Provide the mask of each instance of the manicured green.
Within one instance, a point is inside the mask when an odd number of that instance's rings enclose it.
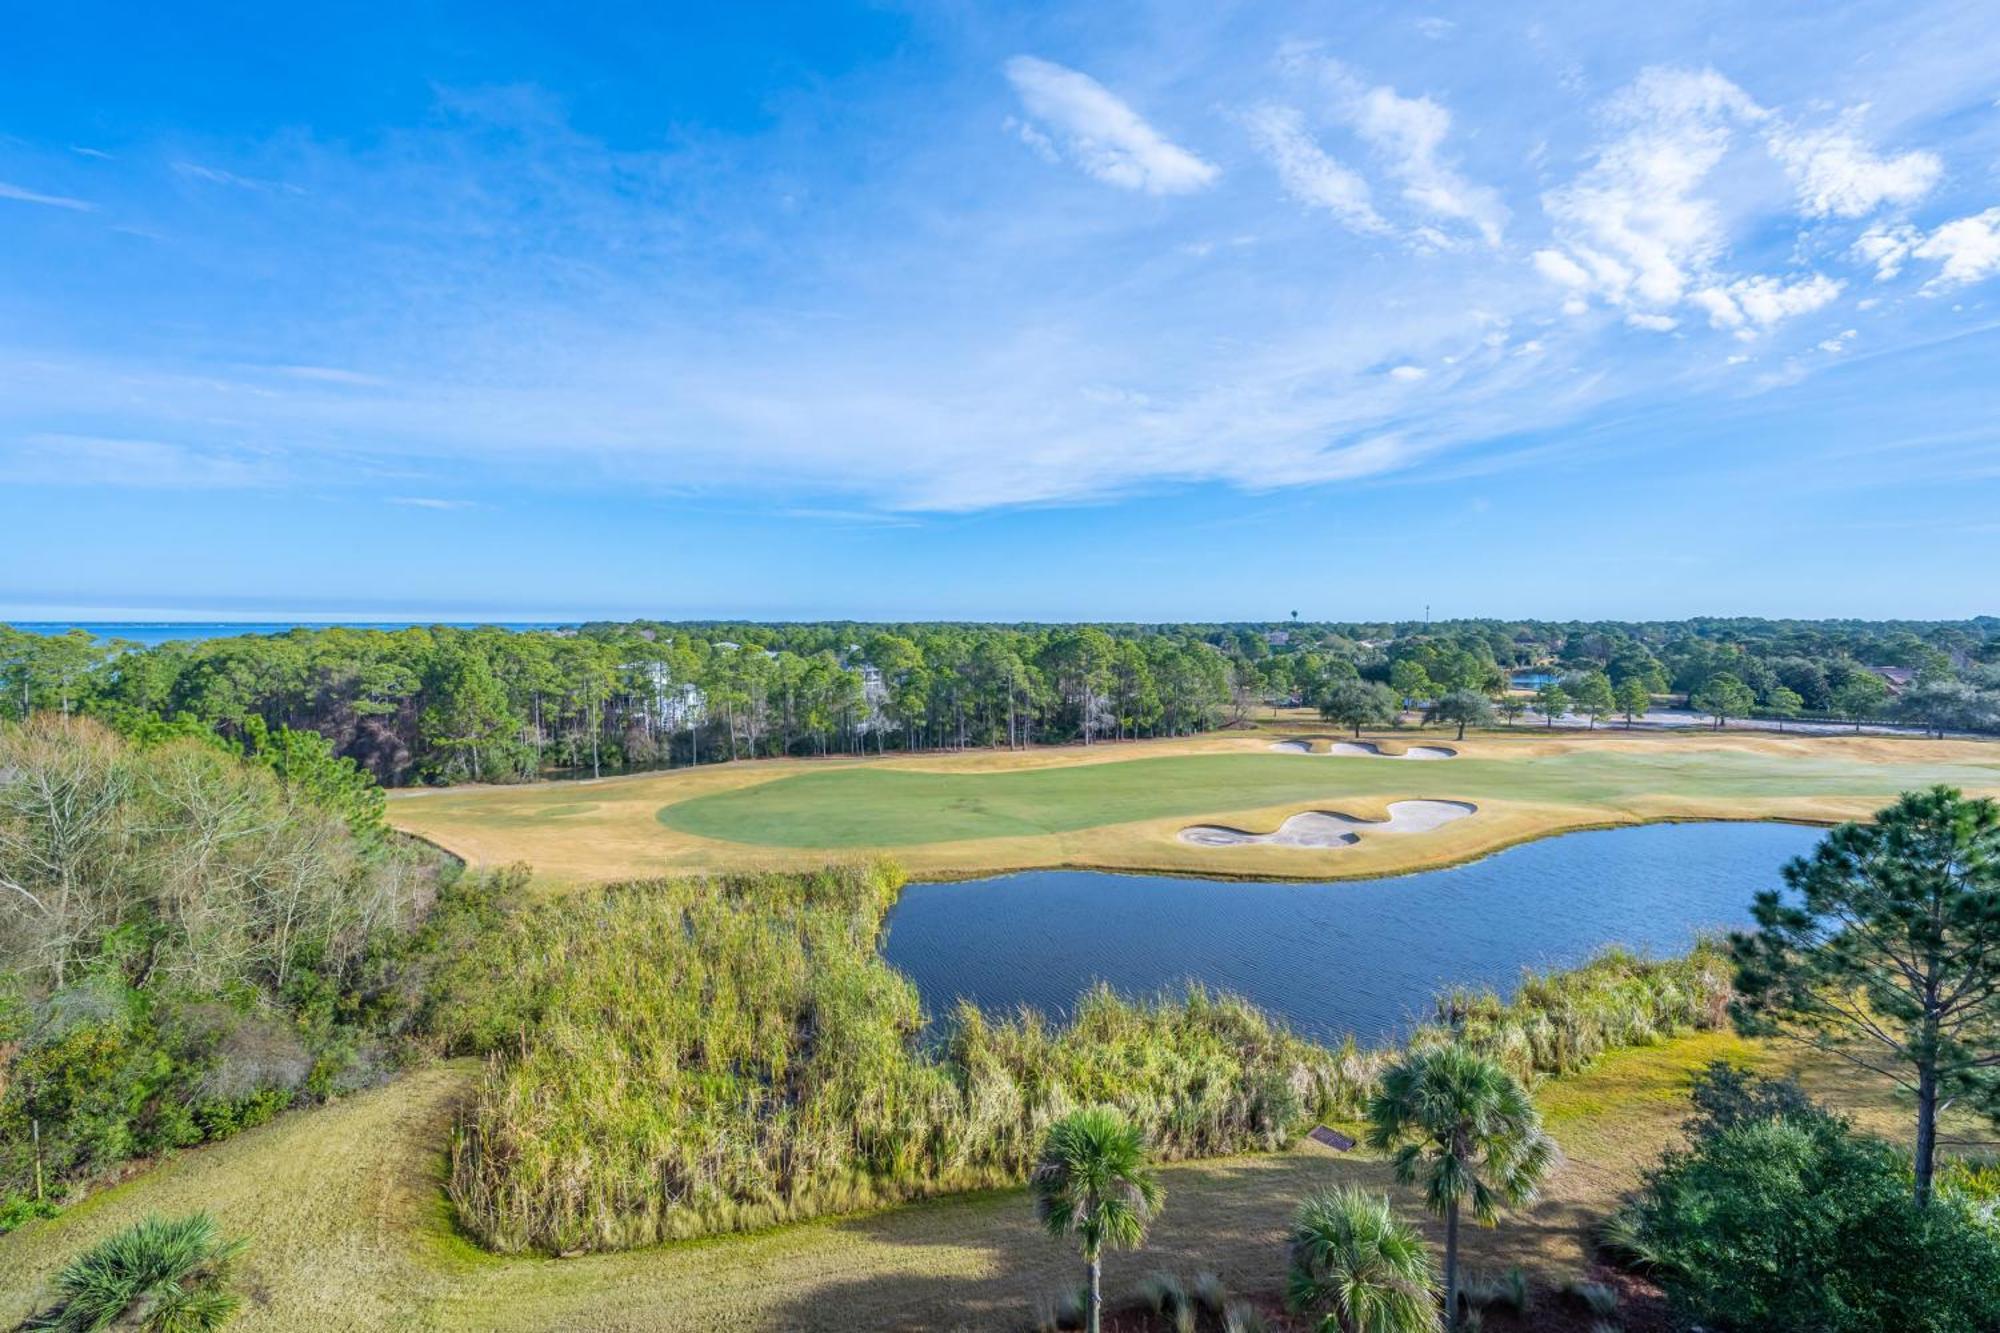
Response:
[[[2000,764],[1878,764],[1831,757],[1687,749],[1662,744],[1657,752],[1582,751],[1526,760],[1464,757],[1422,768],[1374,760],[1276,754],[1191,755],[1008,771],[943,773],[860,766],[803,773],[665,806],[657,818],[673,830],[726,841],[775,847],[875,848],[1059,832],[1179,815],[1198,816],[1340,797],[1412,794],[1474,800],[1486,798],[1610,805],[1646,797],[1787,797],[1817,795],[1891,796],[1900,789],[1943,781],[1980,789],[2000,783]]]

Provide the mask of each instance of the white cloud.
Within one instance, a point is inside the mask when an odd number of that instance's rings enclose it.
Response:
[[[1372,205],[1370,186],[1360,175],[1329,157],[1306,130],[1300,113],[1294,108],[1266,105],[1254,109],[1244,117],[1248,128],[1276,170],[1286,193],[1300,202],[1328,210],[1354,231],[1382,235],[1391,230]]]
[[[0,198],[25,203],[85,212],[95,211],[97,206],[89,201],[65,196],[48,194],[0,181]]]
[[[1939,272],[1925,286],[1926,291],[1936,291],[1977,282],[2000,272],[2000,206],[1943,224],[1910,250],[1911,257],[1933,261],[1940,265]]]
[[[1060,161],[1060,155],[1051,139],[1033,124],[1010,116],[1004,122],[1005,127],[1016,134],[1029,148],[1045,161],[1053,164]]]
[[[1768,328],[1783,320],[1820,309],[1836,299],[1844,286],[1840,281],[1815,273],[1790,281],[1762,274],[1698,290],[1690,295],[1689,301],[1707,313],[1714,328],[1739,329],[1749,326]]]
[[[1895,279],[1911,259],[1932,261],[1940,267],[1923,288],[1929,294],[1981,281],[2000,270],[2000,207],[1978,214],[1945,222],[1927,234],[1910,224],[1877,225],[1867,229],[1854,243],[1848,252],[1856,261],[1875,265],[1877,281]]]
[[[1706,315],[1711,326],[1747,340],[1785,320],[1822,309],[1838,297],[1844,284],[1823,274],[1735,276],[1727,272],[1729,226],[1722,206],[1711,192],[1711,180],[1743,127],[1769,123],[1771,114],[1715,70],[1649,69],[1607,105],[1606,122],[1612,132],[1582,175],[1544,196],[1562,248],[1537,251],[1533,262],[1541,275],[1564,289],[1567,314],[1590,296],[1626,312],[1627,322],[1641,328],[1672,329],[1677,309],[1689,304]],[[1809,207],[1824,213],[1846,213],[1865,199],[1875,204],[1909,196],[1926,169],[1917,154],[1891,160],[1877,158],[1845,131],[1806,136],[1780,130],[1766,136],[1766,147],[1786,160]],[[1855,253],[1879,261],[1891,250],[1872,242]]]
[[[1090,175],[1109,184],[1157,195],[1188,193],[1208,187],[1220,174],[1216,167],[1161,135],[1126,103],[1086,74],[1036,57],[1021,55],[1007,61],[1005,72],[1028,114],[1052,127],[1074,162]],[[1036,140],[1023,136],[1034,147]]]
[[[1849,252],[1857,261],[1875,265],[1877,281],[1888,280],[1898,275],[1913,249],[1922,240],[1922,233],[1908,224],[1884,225],[1878,224],[1865,231],[1853,244]]]
[[[1592,285],[1592,276],[1582,266],[1559,250],[1544,249],[1534,253],[1533,264],[1544,276],[1561,285],[1578,290],[1588,290]]]
[[[1816,345],[1820,350],[1829,354],[1840,354],[1847,350],[1848,345],[1858,336],[1858,330],[1850,328],[1833,337],[1821,341]]]
[[[1473,227],[1489,245],[1498,245],[1509,214],[1497,191],[1469,181],[1442,154],[1442,145],[1451,127],[1451,115],[1443,106],[1427,97],[1405,98],[1387,85],[1367,89],[1349,102],[1346,116],[1358,135],[1381,153],[1390,173],[1404,184],[1403,198],[1420,210],[1434,216],[1462,221]]]
[[[1478,449],[1498,435],[1570,418],[1599,390],[1595,377],[1572,377],[1566,348],[1520,359],[1482,344],[1493,325],[1469,319],[1463,292],[1413,293],[1386,277],[1367,320],[1340,306],[1283,312],[1279,286],[1257,281],[1255,336],[1160,338],[1215,316],[1212,303],[1189,294],[1177,268],[1143,309],[1066,307],[1036,328],[946,322],[912,342],[895,329],[858,327],[850,339],[825,339],[814,329],[712,333],[699,349],[677,339],[633,344],[594,330],[554,347],[515,348],[471,371],[437,364],[413,346],[390,395],[273,377],[267,366],[234,381],[218,366],[171,373],[139,362],[0,360],[0,400],[37,417],[101,400],[105,383],[118,384],[127,416],[215,439],[301,441],[280,457],[219,445],[206,460],[169,446],[138,443],[95,451],[88,469],[56,449],[22,460],[0,443],[0,477],[113,485],[253,485],[282,464],[286,484],[340,490],[377,476],[376,503],[453,497],[413,478],[477,475],[500,487],[537,477],[559,486],[633,494],[752,493],[786,503],[954,512],[1111,498],[1169,485],[1210,484],[1258,490],[1394,473],[1440,455]],[[1413,384],[1388,373],[1404,364],[1433,373]],[[1447,380],[1437,367],[1459,358]]]
[[[1389,85],[1371,85],[1339,60],[1316,57],[1309,47],[1294,45],[1280,50],[1280,67],[1313,75],[1330,95],[1330,113],[1366,144],[1387,173],[1402,185],[1402,199],[1425,216],[1469,225],[1489,245],[1498,245],[1510,212],[1496,190],[1469,180],[1443,149],[1453,121],[1448,108],[1428,96],[1405,97]],[[1451,240],[1433,228],[1417,228],[1418,239],[1437,248],[1450,248]]]
[[[222,293],[257,311],[271,298],[252,276],[302,252],[327,269],[293,291],[304,314],[263,343],[257,366],[166,335],[85,353],[0,348],[0,397],[15,423],[137,439],[27,454],[0,439],[0,473],[134,485],[245,484],[282,468],[284,483],[334,491],[367,484],[372,504],[450,505],[452,477],[633,494],[751,494],[777,502],[904,511],[1073,502],[1186,484],[1261,488],[1383,473],[1453,455],[1469,466],[1509,454],[1525,432],[1670,383],[1697,394],[1735,343],[1705,327],[1724,308],[1749,332],[1817,290],[1816,275],[1788,270],[1760,286],[1726,253],[1732,217],[1701,210],[1739,178],[1699,161],[1715,124],[1752,150],[1782,211],[1793,195],[1763,147],[1770,120],[1697,75],[1693,94],[1632,94],[1614,108],[1580,188],[1663,185],[1666,202],[1641,195],[1602,233],[1578,213],[1543,240],[1517,210],[1505,263],[1486,256],[1474,223],[1419,209],[1402,191],[1450,156],[1472,115],[1392,92],[1374,100],[1372,139],[1356,138],[1319,83],[1312,101],[1240,116],[1292,194],[1375,237],[1433,223],[1455,256],[1422,264],[1297,222],[1256,161],[1248,188],[1208,195],[1181,231],[1138,235],[1076,212],[1076,176],[1036,170],[1012,140],[1140,190],[1164,187],[1142,135],[1089,131],[1079,110],[1133,112],[1087,78],[1040,63],[972,128],[1012,162],[963,200],[965,226],[896,228],[937,201],[934,154],[880,155],[881,178],[817,185],[821,214],[753,239],[660,229],[676,199],[653,158],[598,150],[586,134],[493,135],[499,156],[467,165],[459,136],[415,128],[407,162],[325,148],[244,158],[351,206],[297,211],[281,255],[261,227],[216,233],[215,246],[243,246],[246,262]],[[741,244],[783,246],[797,264],[716,266],[700,300],[677,299],[676,282]],[[241,225],[185,176],[158,220]],[[718,217],[771,195],[769,171],[704,184]],[[1652,255],[1630,238],[1657,244],[1684,277],[1672,307],[1640,299]],[[1496,144],[1573,143],[1574,125],[1519,126],[1479,117]],[[380,243],[383,213],[408,230],[409,248]],[[379,367],[393,367],[393,392],[359,388]],[[1611,315],[1587,314],[1608,292],[1628,294]],[[340,360],[324,365],[326,328],[339,328]],[[522,265],[527,241],[559,264]],[[1842,327],[1829,312],[1804,346]],[[1584,319],[1550,321],[1563,299]],[[1396,71],[1406,91],[1431,75]],[[1667,333],[1641,340],[1621,320]],[[1948,302],[1909,303],[1944,319]],[[203,441],[204,452],[145,440]],[[284,440],[282,456],[244,446]]]
[[[1879,156],[1850,129],[1835,128],[1809,131],[1777,130],[1768,136],[1769,147],[1793,181],[1802,210],[1809,217],[1861,218],[1886,204],[1910,205],[1928,194],[1942,175],[1942,161],[1933,153],[1915,150],[1892,157]]]
[[[1612,305],[1656,309],[1678,305],[1695,277],[1713,266],[1724,250],[1725,234],[1718,207],[1699,191],[1729,148],[1736,123],[1763,119],[1765,113],[1737,86],[1716,72],[1651,68],[1609,104],[1606,117],[1616,134],[1597,151],[1592,166],[1575,180],[1545,196],[1544,204],[1577,267],[1590,270],[1597,294]]]

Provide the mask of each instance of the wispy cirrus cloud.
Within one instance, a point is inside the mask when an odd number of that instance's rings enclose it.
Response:
[[[1219,168],[1161,134],[1128,104],[1096,80],[1079,71],[1034,56],[1018,55],[1006,62],[1005,74],[1033,122],[1023,138],[1047,154],[1059,150],[1088,174],[1108,184],[1156,195],[1184,194],[1209,187],[1220,177]]]
[[[453,511],[470,509],[480,507],[477,501],[454,498],[423,496],[394,496],[387,498],[387,503],[398,506],[420,508],[439,511]]]
[[[0,443],[0,476],[19,484],[160,489],[231,489],[269,485],[282,480],[282,471],[272,457],[219,448],[193,446],[148,439],[119,438],[61,433],[34,433],[10,443]]]
[[[0,198],[17,202],[81,212],[95,212],[98,206],[94,203],[83,199],[46,193],[6,182],[0,182]]]
[[[1432,221],[1471,227],[1488,246],[1499,246],[1510,212],[1496,188],[1470,180],[1446,146],[1454,116],[1443,103],[1428,95],[1406,96],[1389,84],[1372,84],[1346,62],[1321,56],[1307,47],[1289,47],[1280,53],[1280,67],[1308,76],[1327,101],[1327,112],[1365,144],[1385,172],[1401,186],[1401,198],[1416,214]]]
[[[1169,72],[1134,88],[1026,54],[992,78],[994,51],[982,49],[965,119],[932,121],[900,101],[859,152],[833,172],[753,136],[654,149],[605,142],[534,90],[441,95],[433,116],[358,147],[307,140],[119,151],[171,183],[140,214],[176,232],[174,296],[80,344],[0,348],[0,396],[16,429],[66,424],[71,458],[0,445],[0,467],[52,483],[245,486],[280,470],[264,447],[281,441],[288,480],[331,490],[367,477],[367,502],[450,509],[447,477],[624,494],[752,494],[805,513],[949,511],[1087,502],[1180,485],[1255,489],[1397,475],[1500,451],[1498,439],[1718,369],[1717,333],[1746,364],[1834,341],[1879,350],[1874,314],[1848,309],[1855,267],[1881,262],[1844,249],[1879,208],[1889,267],[1931,265],[1934,292],[1990,274],[1990,219],[1916,220],[1913,210],[1952,187],[1917,155],[1871,145],[1854,116],[1767,108],[1718,70],[1655,69],[1609,100],[1556,87],[1529,113],[1491,96],[1470,39],[1424,46],[1426,57],[1288,55],[1274,32],[1252,50],[1143,61],[1123,46],[1086,66]],[[1022,164],[992,132],[1003,114],[1029,149],[1135,196],[1081,209],[1075,177]],[[327,207],[270,209],[259,194],[305,180]],[[218,298],[191,318],[183,296],[195,283]],[[1752,255],[1746,237],[1785,231]]]
[[[1300,203],[1329,212],[1352,231],[1383,236],[1393,230],[1373,205],[1372,189],[1363,176],[1331,157],[1306,129],[1303,114],[1294,108],[1265,104],[1244,114],[1244,123],[1274,169],[1285,192]]]
[[[306,193],[303,187],[285,181],[256,178],[210,165],[183,160],[173,163],[176,173],[192,180],[255,192],[278,192],[294,195],[302,195]]]
[[[270,368],[277,373],[293,379],[318,383],[356,387],[382,387],[389,382],[378,376],[343,368],[312,365],[281,365]]]

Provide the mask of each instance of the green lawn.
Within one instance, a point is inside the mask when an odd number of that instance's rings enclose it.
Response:
[[[1733,797],[1890,796],[1900,790],[1940,782],[1981,789],[2000,785],[2000,764],[1869,763],[1844,758],[1662,748],[1658,753],[1582,750],[1533,758],[1462,758],[1419,765],[1381,760],[1271,754],[1189,755],[1011,771],[931,772],[861,766],[808,772],[667,805],[658,811],[659,821],[675,831],[736,843],[789,848],[877,848],[1063,832],[1177,815],[1193,816],[1310,801],[1419,792],[1432,797],[1602,805],[1612,809],[1641,796]]]

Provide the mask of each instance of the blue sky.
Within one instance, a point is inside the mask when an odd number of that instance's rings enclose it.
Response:
[[[1905,3],[595,6],[36,6],[11,19],[0,70],[0,615],[990,617],[1179,619],[1436,615],[1964,615],[1990,611],[2000,530],[2000,29],[1989,3]]]

